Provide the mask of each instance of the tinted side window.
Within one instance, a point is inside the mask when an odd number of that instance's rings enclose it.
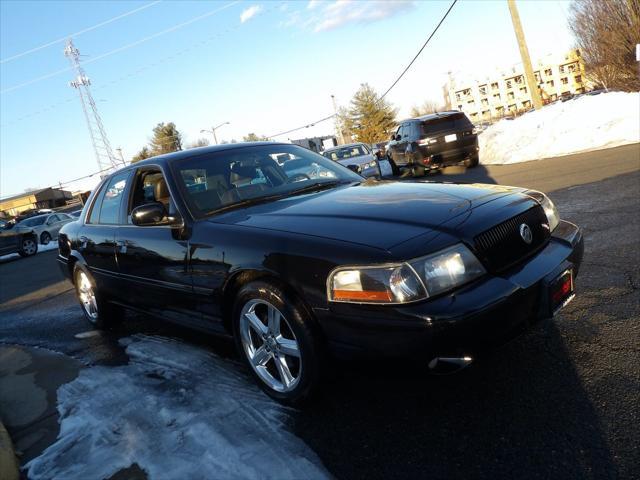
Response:
[[[122,174],[116,175],[113,177],[106,188],[102,202],[100,213],[99,223],[104,224],[119,224],[120,209],[124,191],[127,185],[127,181],[130,172],[123,172]]]
[[[104,185],[103,185],[102,189],[98,192],[97,197],[94,202],[91,211],[88,221],[91,224],[95,224],[99,223],[99,218],[102,201],[106,189]]]
[[[59,219],[58,215],[52,215],[48,218],[47,223],[54,223],[60,221],[60,217]]]
[[[89,223],[112,224],[119,224],[120,208],[124,191],[126,187],[130,172],[127,171],[116,175],[110,179],[109,183],[102,190],[93,206],[90,216]]]

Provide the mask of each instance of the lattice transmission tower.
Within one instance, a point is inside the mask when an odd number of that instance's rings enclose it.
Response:
[[[74,45],[70,38],[66,43],[64,54],[69,60],[76,73],[76,77],[69,84],[78,91],[97,162],[100,171],[107,173],[111,169],[116,169],[121,166],[119,161],[114,154],[108,139],[105,129],[94,100],[91,94],[90,89],[91,82],[81,65],[80,60],[80,52]]]

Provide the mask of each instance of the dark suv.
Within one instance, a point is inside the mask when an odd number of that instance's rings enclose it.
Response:
[[[479,161],[479,149],[476,131],[473,125],[463,112],[456,111],[447,111],[402,121],[387,147],[387,155],[396,170],[401,167],[405,167],[407,173],[411,173],[415,176],[424,174],[426,170],[436,170],[442,167],[463,162],[468,167],[475,167]]]

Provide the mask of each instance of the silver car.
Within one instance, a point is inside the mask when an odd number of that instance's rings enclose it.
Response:
[[[344,145],[331,148],[324,151],[322,155],[347,167],[364,177],[380,176],[380,171],[377,160],[373,153],[371,152],[370,147],[363,143],[355,143]]]
[[[30,217],[16,224],[15,228],[18,230],[32,230],[37,236],[38,240],[41,244],[46,245],[53,239],[57,239],[59,231],[63,225],[76,220],[77,219],[65,213],[54,213]]]

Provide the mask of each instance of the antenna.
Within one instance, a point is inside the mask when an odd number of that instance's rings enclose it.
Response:
[[[76,73],[76,78],[68,84],[78,91],[97,162],[99,171],[105,171],[111,169],[115,170],[119,167],[118,161],[113,152],[95,102],[91,94],[90,89],[91,81],[84,71],[80,63],[80,52],[73,44],[72,39],[68,39],[64,51],[65,56],[69,58],[70,62]]]

